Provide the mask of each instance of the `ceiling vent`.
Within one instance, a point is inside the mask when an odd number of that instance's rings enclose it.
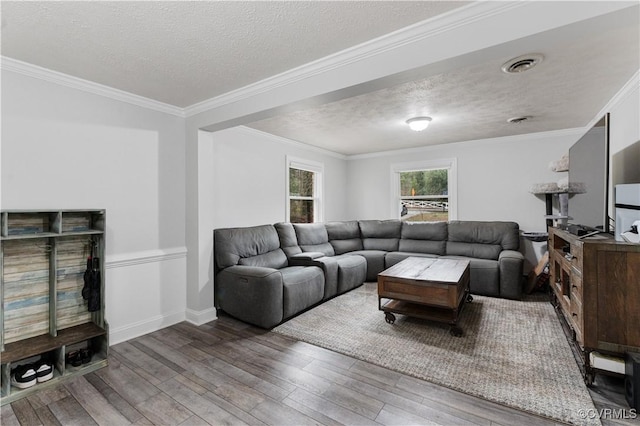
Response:
[[[516,74],[524,72],[529,70],[541,62],[544,58],[542,54],[528,54],[526,55],[520,56],[512,59],[503,64],[501,68],[503,72],[510,74]]]
[[[507,120],[508,123],[517,124],[518,124],[531,119],[533,117],[529,116],[521,116],[519,117],[514,117]]]

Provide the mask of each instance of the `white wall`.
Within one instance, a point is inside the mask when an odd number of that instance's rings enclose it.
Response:
[[[346,219],[346,192],[347,164],[343,156],[308,146],[244,127],[237,127],[211,133],[199,131],[197,144],[187,146],[187,155],[197,161],[197,168],[187,172],[188,186],[187,201],[192,207],[187,223],[187,232],[190,236],[189,251],[198,255],[191,256],[188,272],[188,302],[187,319],[198,325],[216,318],[213,306],[213,228],[252,226],[286,221],[286,157],[291,156],[324,164],[324,216],[326,221]]]
[[[348,184],[349,215],[354,219],[371,219],[394,218],[390,209],[392,193],[390,186],[392,164],[452,158],[457,158],[457,188],[458,220],[516,221],[523,231],[546,232],[545,207],[545,198],[529,193],[531,186],[536,183],[556,182],[567,174],[551,172],[548,167],[549,162],[559,159],[578,138],[581,134],[580,130],[572,130],[534,134],[479,141],[473,141],[372,155],[353,156],[349,159]],[[542,248],[522,238],[521,245],[527,260],[525,271],[537,264]]]
[[[518,222],[524,231],[544,231],[546,227],[544,198],[531,194],[528,189],[535,183],[556,182],[566,174],[554,173],[548,169],[548,163],[559,158],[578,137],[579,131],[571,130],[561,132],[545,133],[442,145],[377,155],[354,156],[349,159],[348,184],[349,213],[352,217],[360,219],[381,218],[391,218],[391,198],[390,177],[392,164],[452,158],[457,158],[457,170],[458,220],[502,220]]]
[[[164,325],[184,319],[186,300],[185,200],[184,119],[2,69],[2,138],[1,201],[2,209],[106,209],[106,260],[107,264],[106,285],[107,319],[110,325],[112,343],[157,329],[158,325]]]
[[[323,152],[301,144],[288,142],[284,139],[244,127],[237,127],[212,134],[213,144],[213,159],[212,159],[215,208],[213,215],[215,227],[251,226],[286,221],[286,157],[291,156],[324,164],[324,221],[339,220],[347,218],[346,207],[347,203],[345,183],[347,179],[347,165],[344,157],[327,152]]]

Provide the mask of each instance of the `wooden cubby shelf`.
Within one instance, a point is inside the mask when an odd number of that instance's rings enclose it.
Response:
[[[102,368],[108,364],[108,325],[105,318],[105,276],[104,272],[105,232],[105,210],[88,210],[23,211],[9,210],[0,212],[0,277],[2,281],[0,288],[0,406],[9,403],[46,387],[53,386],[62,380]],[[55,365],[53,378],[24,389],[11,386],[11,375],[15,367],[37,361],[41,357],[47,357]],[[82,292],[87,261],[92,255],[95,260],[95,267],[99,272],[99,304],[90,313]],[[89,349],[91,353],[80,366],[73,366],[67,363],[67,354],[78,349]]]
[[[13,362],[28,358],[52,351],[60,347],[74,344],[89,340],[95,337],[103,336],[106,334],[106,330],[92,323],[87,323],[80,325],[65,329],[59,331],[57,336],[52,336],[48,334],[37,336],[5,345],[5,349],[2,353],[2,363],[6,363]]]

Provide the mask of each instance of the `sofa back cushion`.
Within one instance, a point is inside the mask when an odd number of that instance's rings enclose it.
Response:
[[[330,244],[333,246],[334,250],[337,255],[343,254],[349,252],[361,250],[363,249],[362,240],[360,236],[360,229],[357,221],[348,221],[344,222],[329,222],[325,224],[329,239]]]
[[[302,252],[302,249],[299,247],[295,230],[292,224],[290,223],[281,222],[274,225],[279,236],[281,249],[282,249],[288,258],[293,256]]]
[[[497,260],[499,255],[502,250],[519,250],[519,227],[517,223],[513,222],[492,222],[470,221],[451,221],[448,225],[448,238],[446,248],[446,255],[457,255],[487,259]]]
[[[287,256],[280,248],[280,241],[274,225],[261,225],[252,227],[236,228],[222,228],[214,230],[214,248],[216,265],[220,269],[236,265],[242,265],[268,267],[278,269],[288,266]]]
[[[324,224],[322,223],[305,223],[303,224],[293,224],[295,231],[298,243],[303,252],[319,252],[324,254],[327,256],[334,256],[335,254],[333,247],[329,242],[328,234]]]
[[[363,247],[364,250],[371,250],[394,251],[398,251],[398,245],[401,234],[401,228],[402,222],[398,220],[360,220],[359,224]]]
[[[399,244],[399,251],[404,252],[433,254],[438,255],[443,255],[446,253],[447,231],[447,222],[402,222],[401,237]]]

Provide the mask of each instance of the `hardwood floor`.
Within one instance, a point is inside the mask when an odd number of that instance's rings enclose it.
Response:
[[[551,425],[555,422],[495,404],[336,353],[246,325],[227,317],[222,318],[199,327],[185,322],[111,347],[108,367],[41,391],[2,407],[1,425],[207,425],[233,424],[266,425],[361,425],[370,424],[393,425],[421,424],[528,425]],[[607,407],[612,397],[619,402],[613,383],[611,389],[598,395],[598,405]],[[625,421],[637,425],[639,421]]]

